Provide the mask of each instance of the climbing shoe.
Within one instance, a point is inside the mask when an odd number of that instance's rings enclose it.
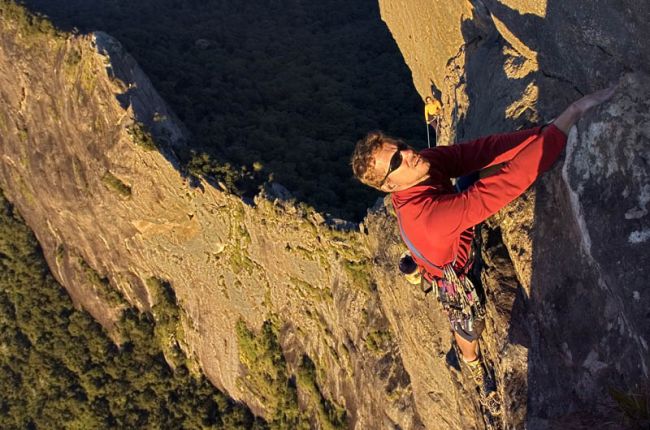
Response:
[[[496,391],[492,391],[487,393],[480,395],[480,402],[483,407],[494,417],[501,415],[501,406],[498,395]]]
[[[495,383],[489,372],[485,368],[480,358],[478,358],[471,362],[465,362],[471,378],[477,386],[481,405],[487,409],[493,417],[501,414],[500,404]]]

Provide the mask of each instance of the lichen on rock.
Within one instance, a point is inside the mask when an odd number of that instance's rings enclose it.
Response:
[[[72,298],[111,331],[122,309],[99,291],[106,287],[122,293],[137,309],[163,316],[156,334],[171,365],[184,361],[202,370],[213,383],[263,416],[279,412],[267,399],[297,379],[296,391],[283,392],[298,422],[303,412],[321,428],[479,429],[497,425],[506,428],[566,428],[600,419],[616,407],[607,388],[630,390],[648,375],[647,283],[650,186],[648,182],[648,59],[637,49],[650,33],[646,19],[632,20],[620,41],[615,26],[583,2],[544,2],[478,0],[448,4],[381,0],[382,13],[411,68],[416,86],[424,97],[435,84],[445,105],[443,136],[448,143],[494,132],[504,132],[550,119],[582,92],[599,88],[629,70],[613,100],[582,120],[570,138],[565,162],[544,176],[538,185],[485,223],[481,234],[489,316],[482,344],[483,355],[494,368],[505,413],[497,424],[486,421],[473,388],[456,368],[446,319],[433,299],[400,279],[395,263],[403,249],[390,208],[378,203],[360,227],[324,216],[297,202],[279,184],[248,202],[205,180],[187,177],[174,155],[186,143],[186,132],[135,62],[109,34],[76,36],[26,30],[19,15],[4,15],[0,25],[0,185],[37,236],[54,276],[66,287]],[[610,19],[618,23],[629,8],[644,17],[648,12],[626,0]],[[576,20],[590,24],[582,33],[571,26]],[[173,289],[173,300],[160,300],[167,288]]]

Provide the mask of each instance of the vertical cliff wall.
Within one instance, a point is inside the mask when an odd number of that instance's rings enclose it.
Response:
[[[298,374],[306,357],[315,363],[315,386],[296,381],[301,406],[310,413],[313,428],[327,428],[327,418],[318,412],[318,403],[346,410],[348,428],[458,429],[509,428],[574,428],[615,413],[607,388],[631,389],[648,375],[649,299],[646,289],[648,258],[648,96],[647,59],[641,50],[631,62],[648,22],[638,8],[628,32],[638,38],[626,42],[589,7],[578,4],[565,21],[550,7],[517,2],[459,2],[454,5],[381,1],[384,17],[393,31],[423,96],[434,82],[445,101],[445,138],[449,141],[518,127],[553,116],[570,100],[628,71],[614,100],[584,120],[570,138],[567,161],[548,174],[538,187],[491,219],[483,231],[489,318],[483,345],[486,358],[494,366],[504,409],[503,420],[486,422],[472,386],[455,367],[447,324],[433,299],[414,289],[398,276],[395,263],[402,250],[393,218],[383,206],[371,212],[358,231],[344,232],[328,227],[320,214],[267,192],[248,204],[205,181],[189,181],[176,161],[173,150],[184,145],[184,130],[134,62],[113,39],[103,34],[74,36],[36,30],[4,15],[0,24],[0,186],[39,238],[52,272],[76,301],[110,330],[119,316],[119,305],[92,280],[99,276],[144,311],[154,304],[147,282],[153,278],[170,281],[182,309],[185,340],[178,342],[191,361],[219,387],[249,405],[256,413],[271,417],[276,408],[240,338],[247,328],[258,334],[267,320],[276,326],[288,374]],[[598,46],[583,47],[588,30],[559,32],[574,19],[600,29]],[[541,57],[572,59],[570,48],[576,46],[579,67],[557,70]],[[139,123],[151,128],[156,146],[146,138]],[[543,55],[537,39],[557,50]],[[617,61],[604,62],[605,51],[615,53]]]
[[[73,36],[37,28],[9,15],[2,15],[0,45],[0,186],[38,237],[53,275],[66,287],[75,302],[111,330],[120,313],[119,302],[96,281],[102,278],[139,308],[147,311],[155,303],[147,283],[154,278],[171,282],[182,310],[183,340],[178,342],[193,364],[198,365],[214,384],[248,405],[257,413],[271,418],[277,408],[262,385],[267,377],[256,357],[242,351],[242,338],[259,332],[266,320],[276,326],[290,375],[308,358],[315,364],[315,386],[298,385],[301,404],[321,422],[314,405],[323,404],[345,410],[350,427],[379,428],[386,422],[405,428],[417,427],[419,420],[395,338],[391,336],[367,262],[371,255],[361,234],[340,232],[327,227],[322,216],[293,203],[259,197],[253,207],[203,181],[190,182],[179,169],[173,150],[184,144],[184,132],[141,70],[116,41],[104,34]],[[157,148],[139,125],[146,124],[153,132]],[[288,380],[270,382],[288,385]]]
[[[572,101],[585,94],[621,80],[615,100],[583,119],[570,136],[566,158],[533,189],[489,221],[485,232],[486,284],[491,291],[494,330],[489,354],[499,372],[506,399],[504,419],[516,428],[563,428],[590,424],[596,417],[611,414],[609,388],[641,390],[648,377],[648,356],[647,271],[649,255],[647,204],[649,137],[647,95],[650,56],[642,41],[650,34],[649,9],[628,1],[605,1],[589,2],[467,1],[451,7],[441,2],[429,4],[380,0],[382,14],[401,49],[422,97],[439,90],[444,106],[443,143],[449,144],[488,133],[511,130],[552,119]],[[441,38],[430,38],[442,28],[453,34]],[[452,50],[449,40],[460,41]]]

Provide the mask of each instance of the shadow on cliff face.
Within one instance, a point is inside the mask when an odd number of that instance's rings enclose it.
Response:
[[[611,419],[616,407],[609,393],[609,389],[633,390],[647,374],[642,338],[650,335],[647,317],[633,301],[634,292],[643,288],[642,272],[623,260],[642,261],[642,256],[618,255],[607,247],[621,250],[627,237],[613,237],[591,247],[597,255],[587,255],[583,246],[585,231],[574,216],[569,188],[561,174],[562,159],[537,182],[534,196],[527,195],[515,205],[523,212],[509,214],[517,224],[529,217],[531,221],[518,227],[506,226],[489,232],[488,246],[495,248],[494,235],[502,232],[512,259],[522,258],[516,251],[530,247],[529,263],[531,274],[524,274],[517,292],[512,289],[504,295],[502,286],[490,298],[512,306],[505,310],[510,342],[527,348],[527,370],[525,387],[512,387],[513,382],[505,383],[506,396],[524,396],[507,400],[508,416],[515,428],[526,423],[526,428],[579,428],[597,424],[599,428],[619,428]],[[457,130],[458,141],[496,132],[506,132],[550,120],[580,96],[605,87],[630,70],[648,72],[650,58],[641,45],[650,33],[647,13],[631,3],[628,7],[620,1],[580,2],[548,0],[545,16],[519,12],[498,1],[475,1],[475,18],[461,23],[466,43],[466,79],[469,107]],[[600,192],[609,194],[610,204],[616,206],[622,196],[592,187],[578,198],[598,202]],[[524,76],[513,77],[513,65],[530,60],[537,62],[536,70]],[[612,210],[602,204],[590,214],[617,223],[617,219],[606,214]],[[513,284],[514,268],[503,267],[501,282]],[[537,87],[538,94],[529,104],[523,98],[530,84]],[[594,228],[621,233],[620,229],[593,222]],[[627,177],[611,179],[626,184]],[[500,262],[507,265],[507,258],[500,258]]]
[[[159,92],[191,133],[187,148],[175,148],[176,152],[192,172],[215,177],[231,190],[250,197],[258,192],[259,185],[270,177],[290,190],[294,198],[336,217],[360,220],[378,197],[377,193],[352,178],[349,160],[355,141],[368,130],[379,128],[426,145],[421,122],[421,100],[413,88],[409,72],[380,16],[376,1],[328,0],[324,2],[260,1],[237,3],[214,0],[149,0],[128,3],[105,0],[89,2],[82,0],[25,0],[28,9],[46,14],[59,29],[70,30],[76,27],[83,33],[100,30],[116,38],[138,62]]]

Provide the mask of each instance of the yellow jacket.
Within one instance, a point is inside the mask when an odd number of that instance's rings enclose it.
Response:
[[[426,123],[427,122],[429,122],[434,117],[439,115],[441,111],[442,108],[441,103],[437,100],[433,100],[432,102],[425,104],[424,113]]]

